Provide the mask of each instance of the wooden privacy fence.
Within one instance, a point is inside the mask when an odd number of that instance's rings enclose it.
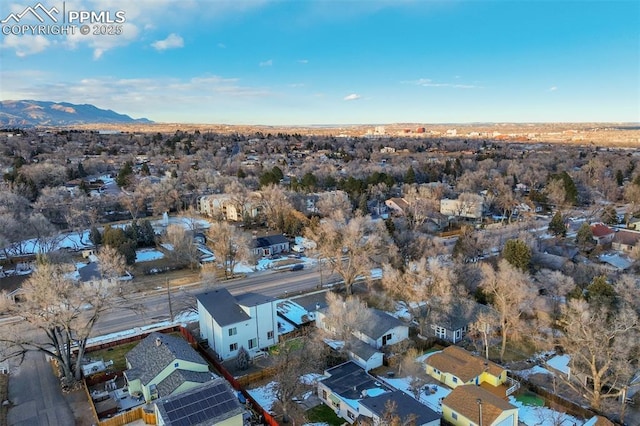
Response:
[[[120,414],[116,416],[109,418],[103,420],[98,423],[99,426],[122,426],[135,421],[141,419],[147,424],[156,425],[156,418],[155,413],[148,411],[143,407],[138,407],[131,410]]]

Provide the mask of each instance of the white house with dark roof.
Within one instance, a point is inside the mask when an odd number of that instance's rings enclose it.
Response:
[[[240,403],[235,393],[227,381],[222,378],[218,378],[198,387],[176,395],[160,399],[155,402],[156,421],[158,426],[216,425],[227,426],[242,426],[244,409]]]
[[[200,337],[207,340],[210,347],[224,360],[233,358],[238,355],[238,351],[242,346],[252,355],[261,349],[274,345],[278,342],[278,334],[277,299],[256,293],[248,293],[233,297],[227,289],[219,288],[196,295],[200,330]]]
[[[254,255],[259,256],[270,256],[272,255],[290,251],[290,242],[284,235],[280,234],[261,237],[257,237],[254,242],[254,245],[252,249]]]
[[[401,391],[397,390],[392,392],[373,397],[365,398],[359,401],[359,414],[360,412],[359,424],[370,424],[374,426],[379,426],[388,424],[387,418],[389,404],[395,408],[394,415],[398,417],[400,424],[411,424],[417,426],[439,426],[441,417],[440,415],[428,407]]]
[[[359,366],[351,361],[349,361],[325,371],[326,378],[318,382],[318,395],[321,400],[336,412],[338,416],[346,420],[350,423],[354,423],[359,415],[360,400],[367,397],[375,397],[393,390],[383,383],[378,381],[372,376],[367,373]]]
[[[208,363],[182,338],[160,333],[153,332],[139,343],[130,351],[125,356],[128,369],[124,372],[130,395],[140,394],[148,402],[152,400],[180,393],[209,381],[218,376],[210,372]]]
[[[377,349],[400,342],[404,340],[408,339],[409,333],[408,326],[400,320],[383,311],[375,309],[370,309],[373,317],[370,321],[362,325],[360,330],[354,331],[354,335],[361,340]]]

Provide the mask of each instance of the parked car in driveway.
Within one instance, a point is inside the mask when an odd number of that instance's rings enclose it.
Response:
[[[299,271],[304,269],[304,264],[296,264],[292,266],[291,265],[290,271]]]

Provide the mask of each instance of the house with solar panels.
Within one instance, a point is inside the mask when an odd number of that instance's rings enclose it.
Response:
[[[243,415],[245,410],[227,381],[221,378],[217,378],[202,385],[179,394],[156,400],[155,405],[156,422],[158,426],[183,426],[204,425],[243,426]]]
[[[278,343],[278,330],[277,299],[256,293],[248,293],[236,296],[231,295],[227,289],[219,288],[196,295],[199,321],[200,337],[207,340],[209,347],[215,351],[221,359],[226,360],[236,357],[240,348],[243,347],[254,357],[261,349],[270,347]]]
[[[130,394],[142,396],[146,402],[178,394],[208,382],[218,377],[209,371],[209,364],[182,338],[156,332],[153,332],[127,353],[125,357],[128,369],[124,372]]]

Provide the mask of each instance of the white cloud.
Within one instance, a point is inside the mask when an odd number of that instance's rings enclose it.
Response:
[[[413,81],[407,81],[401,82],[407,84],[412,84],[424,87],[439,87],[444,88],[467,89],[471,89],[482,88],[482,86],[467,84],[450,83],[442,82],[436,82],[430,79],[425,78],[421,78]]]
[[[3,48],[7,48],[14,49],[17,56],[22,57],[42,52],[52,44],[48,39],[41,35],[32,36],[30,35],[22,35],[20,36],[11,34],[4,36],[4,40],[0,46]]]
[[[303,64],[308,64],[309,61],[306,59],[301,59],[297,61],[298,63]]]
[[[344,97],[343,100],[348,101],[356,100],[361,99],[361,95],[354,93],[353,93]]]
[[[174,33],[170,33],[166,39],[162,40],[157,40],[150,45],[158,51],[163,51],[169,49],[176,48],[180,48],[184,47],[184,42],[183,38],[179,35]]]
[[[552,86],[548,89],[547,90],[547,91],[552,92],[556,91],[558,89],[557,86]]]
[[[270,59],[259,63],[259,66],[262,67],[269,67],[273,65],[273,61],[274,60]]]

